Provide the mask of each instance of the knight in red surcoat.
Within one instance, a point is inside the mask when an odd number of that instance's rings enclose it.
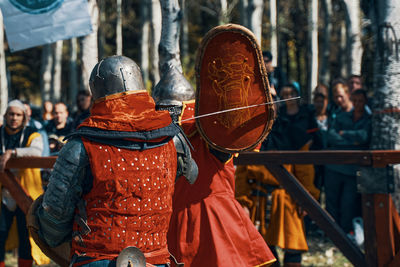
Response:
[[[156,111],[154,101],[145,90],[139,68],[133,60],[122,56],[112,56],[101,61],[94,67],[90,79],[90,86],[95,102],[91,110],[91,115],[81,124],[76,132],[68,137],[68,141],[61,151],[57,160],[41,204],[35,212],[40,226],[39,236],[52,248],[71,239],[71,263],[75,266],[110,266],[114,264],[121,251],[130,247],[136,247],[144,254],[147,265],[166,266],[170,261],[170,254],[167,247],[167,234],[172,208],[172,196],[176,177],[183,175],[193,178],[197,177],[197,169],[189,154],[178,128],[173,124],[168,111]],[[182,161],[188,165],[182,167]]]
[[[179,179],[175,185],[175,191],[173,197],[173,210],[168,235],[168,244],[170,252],[175,256],[178,262],[183,262],[185,267],[202,267],[207,266],[211,267],[238,266],[244,267],[257,266],[268,266],[276,260],[264,240],[252,223],[249,217],[235,198],[235,183],[234,174],[235,170],[232,160],[232,155],[218,151],[210,147],[200,135],[194,120],[195,105],[193,88],[181,73],[175,68],[171,68],[162,78],[153,91],[153,97],[156,101],[157,109],[169,110],[174,120],[178,121],[189,140],[192,146],[192,155],[199,169],[198,177],[193,186],[184,179]]]

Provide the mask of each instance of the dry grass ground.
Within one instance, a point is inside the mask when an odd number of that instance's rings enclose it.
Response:
[[[331,241],[325,238],[313,236],[308,238],[309,251],[303,254],[302,259],[302,266],[305,267],[349,267],[353,266],[343,255],[332,243]],[[278,254],[281,262],[283,262],[283,251],[278,250]]]
[[[303,254],[303,261],[302,266],[307,267],[349,267],[353,266],[333,244],[327,238],[317,234],[313,234],[308,237],[309,248],[308,252]],[[17,267],[17,259],[16,254],[10,252],[6,254],[6,267]],[[54,267],[59,266],[53,263],[44,267]],[[283,256],[282,251],[278,251],[279,255]]]
[[[312,267],[313,266],[319,266],[344,267],[348,267],[353,266],[333,244],[329,239],[324,237],[318,236],[308,236],[309,251],[303,254],[303,262],[302,266]]]
[[[16,251],[14,252],[15,251],[6,253],[5,266],[8,267],[18,267],[17,257],[17,253]],[[53,262],[47,265],[43,265],[40,267],[56,267],[60,266]],[[35,263],[34,266],[36,266]]]

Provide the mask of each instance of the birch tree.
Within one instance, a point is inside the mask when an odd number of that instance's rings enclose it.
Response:
[[[59,40],[52,45],[53,53],[52,83],[53,101],[57,102],[61,101],[61,89],[62,67],[62,55],[63,41]]]
[[[361,17],[360,0],[343,0],[346,7],[346,26],[347,42],[347,46],[349,50],[346,58],[348,59],[347,64],[347,69],[348,75],[353,74],[361,75],[361,62],[362,58],[363,48],[361,41],[361,35],[362,35],[360,26],[361,22]]]
[[[3,19],[1,9],[0,11],[0,109],[1,119],[0,119],[2,122],[2,115],[4,114],[7,107],[8,101],[8,83],[7,79],[6,62],[4,47],[4,30]]]
[[[150,52],[150,68],[151,70],[150,75],[150,79],[153,85],[158,83],[160,79],[159,67],[158,62],[159,64],[159,56],[158,49],[160,42],[162,26],[161,11],[161,6],[159,0],[152,0],[151,3],[151,10],[150,8],[151,13],[150,18],[151,16],[151,24],[150,31],[151,35]],[[182,16],[185,17],[185,15]]]
[[[313,91],[317,85],[318,81],[318,25],[318,0],[311,0],[310,3],[309,13],[310,11],[309,20],[309,45],[310,67],[309,74],[310,88],[309,92],[313,93]],[[311,94],[308,94],[308,102],[311,103]]]
[[[106,4],[105,1],[107,0],[98,0],[99,14],[99,24],[100,26],[98,28],[98,54],[100,59],[104,58],[105,56],[105,48],[106,42],[104,25],[106,24],[106,11],[105,13],[106,8]]]
[[[373,8],[372,24],[374,28],[375,44],[375,48],[376,54],[374,68],[374,88],[372,124],[372,132],[371,149],[382,150],[400,150],[400,117],[398,111],[400,104],[400,57],[398,43],[398,38],[400,31],[400,2],[397,0],[374,0],[374,5],[369,8]],[[374,178],[376,182],[384,186],[388,176],[394,176],[395,194],[392,195],[398,210],[400,209],[400,165],[394,165],[393,167],[368,169],[371,173],[367,175]],[[389,184],[389,189],[394,189]]]
[[[185,65],[188,63],[189,59],[189,20],[188,11],[189,5],[188,1],[184,0],[181,0],[182,17],[181,40],[181,56],[183,64]]]
[[[340,34],[340,49],[341,53],[340,54],[342,55],[339,60],[340,62],[340,66],[341,70],[340,72],[342,77],[346,77],[348,69],[347,68],[347,61],[348,63],[347,57],[346,59],[348,53],[347,38],[348,37],[346,28],[346,23],[341,23]]]
[[[93,32],[90,34],[80,39],[81,53],[81,74],[82,72],[81,88],[84,89],[89,90],[89,82],[90,74],[93,68],[98,62],[98,41],[97,36],[98,30],[99,10],[97,5],[96,0],[88,0],[89,13],[91,17],[92,28]]]
[[[141,29],[140,50],[141,54],[140,55],[140,60],[141,64],[140,64],[144,82],[146,86],[149,79],[149,50],[148,46],[149,42],[150,20],[149,3],[150,0],[141,0],[140,5],[140,11]]]
[[[270,0],[269,3],[270,16],[271,34],[271,47],[270,52],[271,52],[273,56],[272,60],[272,64],[275,68],[277,66],[278,48],[277,28],[277,4],[276,0]]]
[[[225,24],[229,22],[228,11],[228,4],[227,0],[220,0],[220,5],[219,20],[219,24],[221,25]]]
[[[122,37],[122,0],[116,0],[116,11],[117,15],[116,28],[116,54],[118,55],[122,55],[123,40]]]
[[[180,8],[178,0],[161,0],[162,20],[162,25],[161,38],[159,48],[159,53],[160,59],[159,64],[160,74],[166,72],[169,68],[173,67],[177,68],[182,73],[182,67],[180,59],[179,37],[180,35]]]
[[[324,12],[324,27],[322,32],[323,38],[323,40],[321,50],[322,57],[321,58],[320,70],[319,79],[322,83],[327,84],[329,83],[330,76],[329,69],[330,46],[331,41],[332,25],[332,19],[331,21],[332,13],[332,1],[330,0],[323,0],[322,2],[321,0],[322,6],[322,8]]]
[[[52,71],[53,61],[52,48],[50,44],[42,46],[42,51],[41,57],[40,84],[42,100],[43,101],[53,100],[52,99],[52,95],[51,91],[52,85]]]
[[[260,44],[261,44],[262,36],[262,18],[264,6],[264,4],[263,0],[248,0],[248,15],[249,23],[248,28],[253,32],[257,39]]]

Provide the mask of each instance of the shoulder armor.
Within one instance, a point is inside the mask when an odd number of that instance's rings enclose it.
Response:
[[[174,142],[177,153],[177,160],[178,164],[177,169],[177,179],[181,176],[185,176],[189,183],[192,184],[196,181],[198,174],[198,169],[197,165],[193,159],[192,160],[190,149],[188,144],[183,134],[179,133],[178,135],[174,136],[173,141]]]
[[[44,196],[43,207],[51,209],[50,213],[57,218],[61,218],[66,211],[74,213],[76,196],[82,194],[82,182],[86,174],[84,174],[89,163],[89,159],[86,153],[83,143],[80,138],[73,138],[67,142],[60,151],[59,155],[55,164],[49,180],[49,184]]]
[[[82,140],[79,138],[72,138],[63,146],[58,155],[58,158],[68,162],[75,165],[79,165],[80,164],[82,160],[87,161],[88,158]]]

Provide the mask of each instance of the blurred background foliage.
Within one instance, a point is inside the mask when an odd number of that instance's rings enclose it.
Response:
[[[309,61],[308,43],[309,33],[308,21],[309,17],[309,0],[277,0],[277,7],[278,23],[277,27],[278,43],[278,65],[287,75],[289,81],[299,81],[303,93],[308,94],[310,82],[308,77]],[[9,98],[19,98],[40,105],[41,101],[40,90],[40,68],[42,47],[37,47],[13,53],[10,52],[6,44],[6,59],[9,81]],[[202,38],[208,30],[219,24],[219,0],[185,0],[185,6],[188,16],[188,24],[189,32],[188,36],[189,52],[182,60],[184,74],[193,85],[195,85],[195,72],[194,68],[197,48]],[[328,40],[330,44],[327,71],[331,80],[349,75],[345,70],[346,66],[345,46],[341,45],[344,41],[343,26],[345,22],[345,7],[342,0],[332,0],[332,13],[331,20],[332,30]],[[140,8],[141,0],[122,0],[122,8],[123,54],[140,63],[140,45],[141,27]],[[99,59],[108,56],[115,54],[116,48],[115,42],[116,36],[116,0],[98,0],[98,4],[103,21],[99,26]],[[373,58],[373,54],[368,26],[363,25],[363,37],[362,41],[364,49],[362,71],[367,89],[371,89],[372,84]],[[67,91],[69,87],[68,71],[70,42],[64,40],[63,44],[62,69],[62,101],[69,102]],[[271,30],[268,1],[265,0],[262,23],[262,36],[261,45],[263,50],[271,49],[270,36]],[[241,13],[239,1],[227,1],[234,6],[228,17],[230,23],[241,23]],[[327,27],[324,10],[320,3],[319,7],[318,32],[322,33]],[[319,34],[319,46],[321,50],[325,39],[324,34]],[[147,88],[150,89],[154,86],[151,82],[147,82]],[[364,10],[368,10],[368,5],[363,1]],[[321,61],[324,55],[320,51],[319,56]],[[80,65],[79,58],[77,64]]]

